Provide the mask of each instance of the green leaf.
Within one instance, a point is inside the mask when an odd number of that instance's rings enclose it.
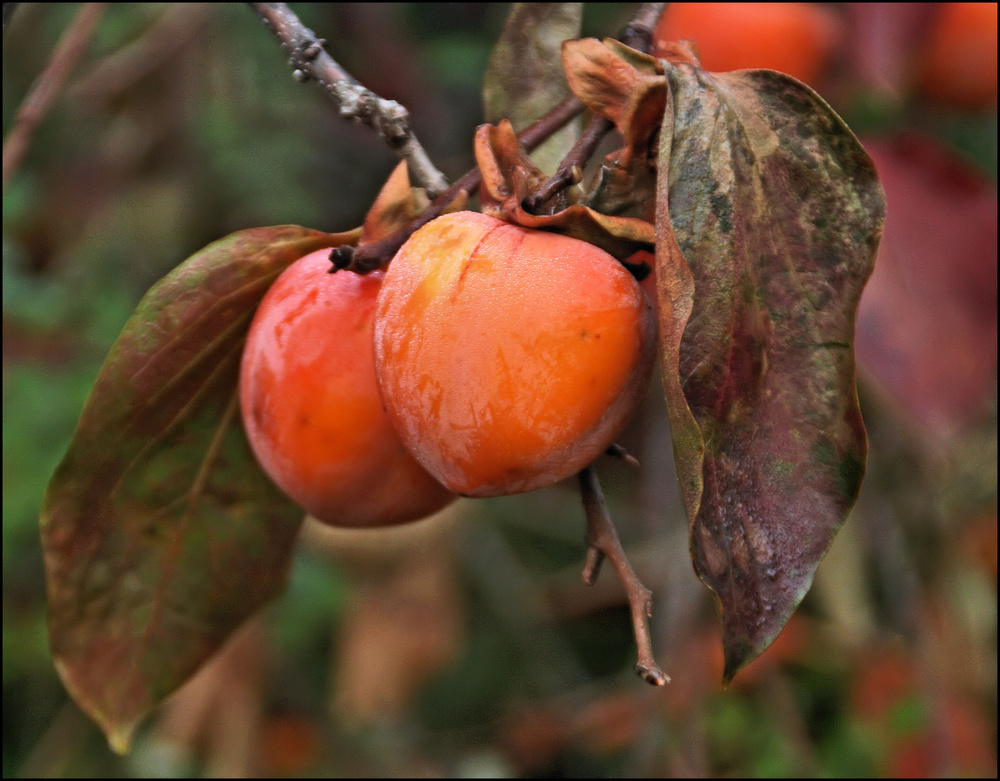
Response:
[[[561,65],[560,52],[563,41],[580,36],[583,3],[515,3],[494,49],[484,79],[483,93],[485,122],[496,124],[507,118],[516,131],[521,131],[569,95],[569,88]],[[578,136],[578,124],[572,123],[551,137],[532,154],[532,161],[549,176],[553,173]]]
[[[727,681],[775,639],[811,584],[813,574],[857,496],[865,469],[867,444],[855,388],[854,329],[859,296],[873,266],[884,217],[884,197],[873,164],[844,122],[810,89],[784,74],[763,70],[708,74],[689,61],[665,66],[669,92],[660,145],[657,266],[664,379],[670,409],[678,470],[691,528],[691,550],[696,572],[721,601]]]
[[[186,681],[243,621],[282,587],[288,570],[290,553],[303,513],[274,487],[256,464],[245,440],[239,413],[237,383],[242,346],[253,311],[277,275],[293,261],[317,249],[356,241],[359,232],[332,235],[293,226],[245,230],[216,242],[188,259],[153,287],[141,301],[110,352],[87,401],[70,447],[48,486],[40,517],[47,580],[50,641],[57,669],[74,699],[105,731],[114,750],[126,751],[133,730],[143,715]]]

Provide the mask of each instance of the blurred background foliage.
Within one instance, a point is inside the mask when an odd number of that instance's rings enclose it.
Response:
[[[194,251],[234,229],[291,222],[334,232],[356,226],[396,161],[367,129],[342,121],[318,87],[296,84],[274,39],[243,4],[110,4],[3,194],[3,764],[4,776],[334,775],[339,776],[729,776],[996,775],[996,10],[993,11],[993,103],[971,107],[921,87],[920,55],[940,23],[938,4],[828,4],[840,33],[817,88],[863,137],[884,176],[890,215],[883,252],[859,315],[860,393],[872,446],[861,500],[819,571],[814,588],[775,645],[723,690],[720,643],[711,599],[692,574],[662,395],[654,389],[621,442],[644,463],[639,472],[607,459],[599,469],[625,544],[656,600],[654,648],[674,683],[654,691],[631,673],[634,651],[623,593],[609,571],[590,590],[581,584],[583,518],[572,485],[501,499],[460,502],[436,518],[395,531],[349,534],[307,523],[285,595],[252,621],[208,667],[149,720],[129,757],[112,756],[98,730],[69,701],[48,655],[37,515],[44,488],[66,445],[98,367],[129,313],[149,285]],[[505,3],[292,4],[344,67],[370,88],[409,107],[417,135],[452,180],[472,166],[471,136],[481,119],[480,82],[509,7]],[[4,33],[3,122],[6,139],[19,106],[81,5],[21,4]],[[589,3],[584,16],[585,35],[615,34],[634,6]]]

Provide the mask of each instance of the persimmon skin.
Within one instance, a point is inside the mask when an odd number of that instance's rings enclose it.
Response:
[[[998,84],[997,61],[997,24],[998,16],[996,3],[940,3],[922,64],[921,85],[925,94],[936,101],[948,105],[971,110],[980,110],[997,105]]]
[[[243,421],[250,445],[261,467],[287,495],[317,519],[334,526],[367,527],[399,524],[430,515],[455,497],[425,472],[406,450],[384,412],[375,377],[372,342],[374,307],[383,276],[380,271],[364,276],[344,271],[330,275],[329,250],[321,250],[298,260],[282,273],[262,300],[251,323],[241,363],[240,396]]]
[[[755,68],[771,69],[783,72],[809,84],[815,84],[820,77],[839,36],[837,20],[828,10],[812,3],[749,3],[671,3],[663,14],[655,32],[653,54],[657,57],[666,43],[688,39],[695,41],[704,70],[719,72]]]
[[[557,234],[521,228],[475,212],[459,212],[434,219],[410,237],[391,262],[378,299],[375,320],[375,369],[390,418],[414,457],[443,484],[462,496],[482,497],[520,493],[551,485],[589,465],[618,435],[646,391],[655,353],[656,327],[652,307],[634,279],[612,256],[588,243]]]

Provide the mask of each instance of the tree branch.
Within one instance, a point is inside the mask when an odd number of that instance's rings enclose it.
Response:
[[[644,3],[619,37],[620,41],[630,47],[648,54],[652,47],[655,30],[662,15],[669,3]]]
[[[594,114],[590,120],[585,130],[566,156],[561,162],[556,172],[534,192],[525,199],[523,206],[526,211],[536,213],[548,201],[568,186],[578,183],[583,179],[583,168],[606,133],[613,129],[614,124],[604,116]]]
[[[150,23],[142,35],[99,60],[85,73],[78,78],[68,92],[68,97],[89,107],[102,105],[126,92],[189,45],[217,8],[212,3],[175,3],[167,5],[162,14]]]
[[[333,251],[331,257],[331,273],[345,268],[363,275],[387,264],[410,235],[428,222],[437,217],[463,192],[470,194],[480,185],[480,172],[475,167],[436,198],[418,218],[405,227],[379,241],[356,247],[345,246]],[[539,189],[545,194],[530,196],[526,202],[539,206],[574,181],[583,165],[591,155],[603,136],[614,125],[602,117],[594,117],[581,137],[561,164],[557,173]],[[518,135],[522,147],[529,152],[583,111],[584,106],[576,96],[570,96]],[[666,3],[644,3],[622,33],[620,39],[628,45],[647,53],[651,48],[654,31]],[[641,280],[642,269],[634,271]]]
[[[642,584],[632,568],[622,547],[609,512],[594,467],[590,466],[579,473],[581,495],[587,520],[586,540],[588,545],[587,558],[582,575],[583,582],[590,586],[595,582],[605,557],[611,562],[627,594],[638,651],[638,658],[635,668],[638,674],[651,684],[660,686],[671,680],[658,666],[653,655],[648,618],[652,615],[652,592]]]
[[[85,51],[98,22],[108,7],[109,3],[86,3],[81,7],[55,47],[52,57],[32,85],[20,106],[13,125],[4,143],[2,157],[3,161],[2,186],[5,190],[10,177],[19,165],[29,147],[34,131],[51,106],[78,61]]]
[[[407,162],[411,180],[423,187],[433,197],[448,188],[447,180],[433,164],[411,129],[408,110],[396,101],[383,99],[362,85],[343,69],[324,49],[325,41],[317,38],[284,3],[251,3],[251,5],[278,40],[289,58],[297,80],[305,81],[311,78],[321,84],[332,98],[342,116],[369,126],[390,149]]]

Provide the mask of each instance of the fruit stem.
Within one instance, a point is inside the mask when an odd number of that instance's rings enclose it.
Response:
[[[346,246],[339,248],[331,257],[332,266],[331,273],[345,268],[360,274],[367,274],[387,264],[407,239],[422,226],[441,215],[462,193],[471,194],[481,183],[481,173],[477,167],[471,169],[447,189],[435,198],[415,220],[383,239],[354,248]],[[551,111],[518,134],[519,141],[526,151],[531,151],[581,113],[584,107],[577,97],[570,96],[555,106]]]
[[[565,188],[580,181],[583,175],[583,167],[590,158],[600,141],[615,126],[611,121],[600,115],[593,115],[584,132],[561,162],[555,174],[546,181],[533,193],[526,198],[523,204],[524,210],[536,214],[540,208]]]
[[[342,246],[331,257],[331,273],[346,269],[362,275],[385,266],[410,236],[426,223],[439,216],[462,193],[471,194],[481,183],[479,168],[473,168],[460,179],[438,195],[417,219],[381,240],[357,247]],[[613,127],[613,123],[596,115],[561,164],[557,173],[527,200],[525,208],[532,212],[567,186],[579,180],[583,167],[604,135]],[[585,106],[575,95],[570,95],[545,115],[518,134],[521,147],[530,152],[581,113]],[[653,34],[667,3],[644,3],[619,36],[619,40],[633,48],[648,53],[651,49]],[[648,266],[634,267],[625,264],[639,281],[648,273]],[[269,4],[251,4],[257,7]]]
[[[619,40],[629,47],[648,54],[652,47],[655,30],[663,13],[669,3],[644,3],[629,23],[625,27],[623,33],[619,36]]]
[[[628,560],[620,541],[593,466],[589,466],[578,474],[581,496],[587,520],[586,541],[588,547],[586,563],[582,572],[582,580],[588,585],[594,585],[605,557],[611,562],[625,590],[628,598],[638,653],[635,671],[650,684],[660,686],[670,682],[670,678],[658,667],[653,654],[648,618],[652,615],[652,592],[642,584]]]

